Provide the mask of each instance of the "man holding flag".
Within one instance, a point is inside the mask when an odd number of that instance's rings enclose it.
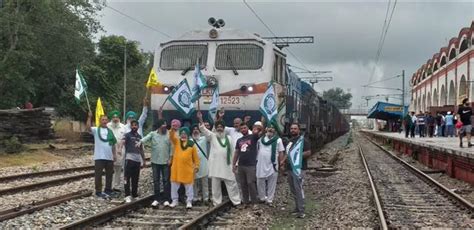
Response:
[[[115,145],[117,141],[112,130],[107,127],[108,120],[107,116],[105,116],[100,99],[99,97],[96,108],[96,127],[91,127],[92,117],[92,112],[89,112],[88,117],[86,124],[87,130],[91,131],[94,137],[94,162],[95,167],[94,171],[95,175],[95,192],[96,196],[106,199],[110,198],[111,195],[113,195],[112,186],[112,179],[114,167],[114,162],[116,159],[116,152]],[[102,174],[105,169],[105,174],[106,180],[104,192],[102,192]]]
[[[293,123],[290,127],[290,134],[291,136],[289,142],[286,147],[286,151],[287,155],[280,164],[282,167],[287,160],[288,162],[288,181],[290,188],[290,190],[295,200],[295,210],[291,213],[299,218],[305,218],[304,209],[304,199],[303,182],[304,174],[303,170],[307,169],[307,163],[306,159],[311,155],[311,149],[310,142],[305,139],[304,136],[300,135],[300,127],[298,123]]]

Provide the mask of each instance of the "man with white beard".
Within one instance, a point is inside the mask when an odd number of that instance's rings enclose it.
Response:
[[[213,206],[222,203],[222,195],[221,182],[224,182],[231,202],[235,205],[240,205],[241,201],[239,189],[236,180],[235,175],[232,171],[232,167],[233,151],[230,136],[225,134],[225,124],[221,121],[217,121],[215,124],[215,132],[212,132],[206,128],[203,122],[202,113],[197,111],[197,117],[200,123],[199,128],[202,133],[210,143],[210,150],[208,162],[209,176],[211,178],[212,198]]]

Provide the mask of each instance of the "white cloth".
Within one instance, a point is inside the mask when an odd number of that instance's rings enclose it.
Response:
[[[257,187],[259,199],[262,201],[273,202],[278,177],[278,173],[276,172],[265,178],[257,178]]]
[[[125,152],[124,149],[125,148],[119,149],[120,143],[123,138],[125,134],[125,129],[126,131],[125,125],[119,122],[120,123],[115,123],[111,121],[107,125],[108,128],[112,130],[117,141],[117,144],[115,145],[117,153],[122,153],[116,155],[116,160],[114,163],[115,166],[122,166],[123,164],[123,156]],[[115,171],[114,169],[114,175],[115,173],[116,169]]]
[[[272,153],[271,152],[271,145],[265,146],[267,145],[262,144],[260,139],[259,138],[258,145],[257,163],[256,168],[256,177],[259,178],[265,178],[271,176],[275,171],[271,157]],[[276,166],[275,167],[278,171],[278,159],[279,153],[285,151],[285,149],[281,138],[277,138],[277,145],[275,159]],[[264,141],[268,142],[269,138],[266,136],[264,136]]]
[[[206,151],[207,149],[207,141],[205,136],[200,136],[198,140],[197,138],[196,141],[200,148],[198,148],[198,154],[200,162],[200,165],[199,170],[196,174],[194,179],[199,178],[207,177],[208,175],[208,164],[207,153],[204,152],[204,153],[202,151]],[[206,154],[206,156],[204,155],[205,154]]]
[[[118,165],[114,164],[113,185],[112,183],[114,189],[120,189],[121,187],[122,180],[121,177],[123,175],[122,172],[122,164]]]
[[[207,129],[203,124],[199,126],[201,132],[206,138],[210,143],[210,150],[208,162],[208,168],[209,172],[208,177],[214,177],[229,180],[236,181],[235,175],[232,171],[233,150],[231,147],[230,158],[230,164],[227,164],[227,148],[222,147],[218,141],[216,134]],[[232,140],[230,136],[226,136],[229,138],[229,142],[232,143]],[[220,141],[224,144],[225,139]]]
[[[194,193],[193,190],[193,184],[183,184],[172,182],[171,183],[171,197],[172,201],[177,203],[179,197],[178,190],[181,184],[182,185],[185,187],[186,193],[186,201],[188,202],[192,202],[193,200]]]
[[[197,178],[196,178],[193,185],[194,195],[194,199],[201,198],[200,195],[202,195],[202,200],[204,201],[208,201],[209,199],[209,185],[208,180],[210,179],[206,176],[207,177]]]
[[[236,144],[238,139],[242,137],[243,137],[243,135],[240,131],[233,127],[225,127],[225,134],[230,136],[231,138],[230,143],[231,141],[231,150],[234,151],[235,149]]]
[[[140,134],[143,138],[143,127],[146,120],[148,111],[148,107],[144,106],[142,110],[142,112],[138,120],[139,126],[138,130],[138,134]],[[126,126],[125,124],[125,133],[127,133],[131,131],[130,123],[127,122]]]
[[[215,206],[221,204],[222,202],[222,193],[221,182],[225,183],[226,188],[229,198],[234,205],[238,205],[241,204],[241,198],[239,189],[236,181],[234,180],[229,180],[218,178],[213,177],[212,179],[211,177],[212,197],[213,205]]]
[[[91,131],[94,137],[94,160],[108,160],[113,161],[113,156],[112,147],[106,140],[105,142],[101,140],[97,134],[98,127],[91,127]],[[105,128],[101,128],[100,130],[100,134],[102,138],[103,139],[107,139],[108,131],[109,130]]]

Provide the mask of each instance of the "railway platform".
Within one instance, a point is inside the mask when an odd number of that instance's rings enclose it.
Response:
[[[418,136],[414,138],[405,138],[404,133],[385,132],[369,130],[362,130],[362,132],[381,144],[390,145],[395,151],[409,156],[415,159],[424,165],[430,168],[443,171],[449,176],[469,183],[474,185],[474,147],[468,148],[466,142],[464,148],[459,148],[459,139],[454,137],[453,138],[443,137],[430,137],[419,138]]]

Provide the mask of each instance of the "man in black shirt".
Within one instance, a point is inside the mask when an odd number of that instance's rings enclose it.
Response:
[[[288,161],[288,181],[291,192],[295,201],[295,210],[291,213],[296,214],[298,218],[305,218],[304,209],[304,202],[303,181],[304,175],[303,171],[298,176],[293,172],[291,164],[290,165]],[[299,124],[293,123],[290,127],[290,132],[291,136],[288,144],[286,147],[286,154],[288,154],[292,147],[297,142],[300,137],[300,129]],[[307,159],[311,154],[311,145],[308,140],[304,139],[303,151],[302,170],[306,170],[307,168]],[[288,160],[285,156],[284,161]],[[283,165],[284,163],[279,164]]]
[[[472,109],[469,105],[468,100],[468,98],[466,98],[462,101],[462,105],[459,106],[457,114],[458,120],[459,118],[463,125],[460,130],[460,136],[459,134],[460,140],[460,146],[462,149],[463,145],[462,140],[463,139],[463,135],[465,135],[468,142],[468,147],[472,147],[471,140],[471,133],[472,127],[471,123]]]
[[[237,178],[240,184],[242,195],[242,201],[244,204],[253,203],[257,203],[256,173],[257,153],[257,143],[260,137],[260,133],[249,134],[249,125],[246,123],[241,123],[240,127],[240,131],[243,136],[237,140],[233,161],[233,172],[237,174]]]

